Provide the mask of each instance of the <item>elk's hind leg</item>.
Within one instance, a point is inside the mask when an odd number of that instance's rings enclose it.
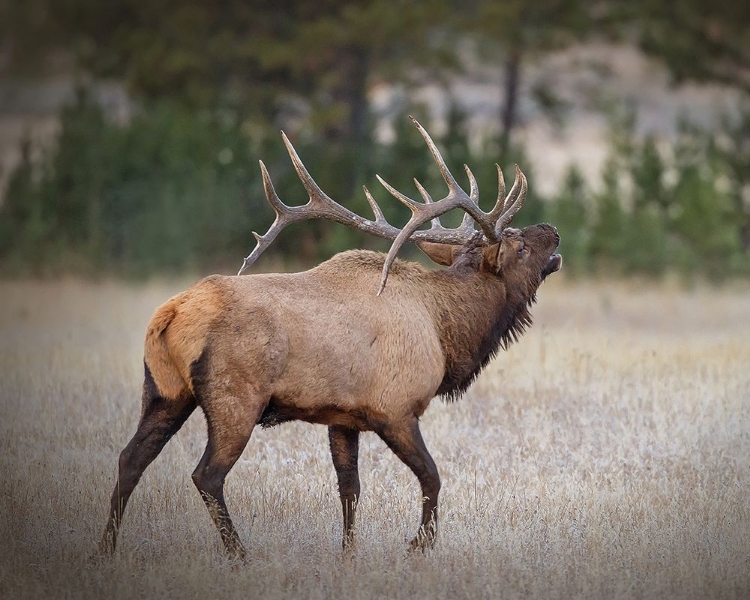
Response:
[[[249,390],[246,384],[231,385],[230,381],[220,386],[215,385],[201,391],[198,395],[198,400],[204,410],[208,427],[208,440],[206,449],[198,465],[192,475],[192,479],[201,495],[212,519],[218,530],[227,553],[234,558],[245,559],[246,551],[240,540],[227,508],[224,496],[224,483],[226,476],[241,455],[250,437],[254,427],[268,402],[268,398]]]
[[[411,469],[418,479],[421,485],[423,501],[423,509],[420,529],[415,537],[410,543],[410,549],[423,549],[433,547],[437,533],[437,513],[438,497],[440,489],[440,479],[436,466],[423,441],[416,416],[406,421],[390,424],[381,429],[378,434],[393,452]]]
[[[112,494],[109,517],[100,546],[101,552],[110,553],[114,551],[123,513],[129,498],[145,470],[158,455],[169,440],[181,427],[196,407],[195,397],[186,392],[176,399],[166,399],[159,396],[147,366],[144,384],[141,416],[136,433],[120,454],[118,466],[118,478]]]
[[[360,493],[360,483],[358,471],[358,457],[359,431],[344,426],[329,426],[329,437],[332,459],[337,475],[343,514],[343,531],[342,546],[345,550],[351,547],[354,541],[354,529],[356,506]]]

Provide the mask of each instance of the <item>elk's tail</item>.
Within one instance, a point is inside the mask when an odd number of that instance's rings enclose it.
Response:
[[[176,399],[189,388],[189,382],[184,379],[168,345],[166,334],[167,327],[172,323],[177,314],[177,299],[173,298],[158,308],[150,321],[146,335],[144,353],[144,361],[157,388],[160,397],[171,399]]]
[[[144,352],[144,360],[148,371],[155,385],[158,396],[168,399],[176,399],[186,393],[194,393],[192,375],[195,365],[208,349],[212,328],[221,317],[225,304],[224,291],[219,276],[213,276],[204,279],[185,291],[172,298],[158,308],[152,318],[147,329]]]

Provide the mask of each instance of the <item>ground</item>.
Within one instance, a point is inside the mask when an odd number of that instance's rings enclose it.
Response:
[[[4,476],[0,504],[0,596],[7,598],[213,598],[293,597],[297,598],[618,597],[742,598],[750,594],[750,291],[746,284],[717,290],[634,283],[572,283],[553,277],[541,290],[534,325],[522,341],[498,357],[459,403],[434,402],[422,419],[424,437],[442,474],[441,528],[436,549],[425,555],[404,552],[419,520],[419,491],[414,477],[372,433],[363,435],[360,463],[363,489],[356,550],[346,559],[340,552],[340,510],[324,427],[294,423],[256,432],[227,481],[227,502],[252,557],[246,565],[228,562],[220,550],[219,538],[189,477],[206,443],[204,418],[197,412],[146,473],[127,508],[119,551],[113,559],[99,559],[95,553],[105,521],[118,453],[135,430],[139,409],[143,333],[152,310],[187,282],[145,284],[0,282],[0,471]]]

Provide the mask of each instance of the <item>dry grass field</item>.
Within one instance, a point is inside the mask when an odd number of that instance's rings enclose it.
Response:
[[[142,285],[20,282],[0,283],[0,473],[0,597],[5,598],[500,598],[750,598],[750,288],[741,285],[716,292],[627,283],[571,284],[554,277],[540,291],[534,326],[522,341],[496,359],[460,403],[434,402],[423,418],[423,433],[442,475],[441,531],[436,549],[426,555],[405,553],[406,542],[415,532],[420,511],[417,481],[374,434],[363,435],[360,462],[363,489],[356,552],[345,558],[340,551],[340,509],[325,427],[295,423],[256,432],[227,481],[227,501],[253,560],[236,565],[223,558],[216,531],[189,477],[206,443],[203,416],[197,411],[145,474],[127,509],[118,554],[111,560],[93,558],[104,524],[118,453],[135,430],[139,410],[142,336],[151,311],[184,283]]]

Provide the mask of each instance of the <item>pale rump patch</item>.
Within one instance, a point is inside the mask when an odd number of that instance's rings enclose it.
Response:
[[[186,387],[186,382],[181,376],[170,355],[163,333],[176,314],[176,302],[174,298],[158,308],[150,321],[145,340],[144,359],[150,370],[152,377],[160,395],[165,398],[177,398]]]
[[[148,326],[144,351],[144,357],[157,388],[163,398],[176,399],[187,390],[193,392],[190,376],[190,367],[200,356],[206,345],[206,338],[214,318],[220,313],[222,304],[220,291],[213,282],[212,278],[207,278],[197,284],[188,291],[173,297],[157,309]]]

